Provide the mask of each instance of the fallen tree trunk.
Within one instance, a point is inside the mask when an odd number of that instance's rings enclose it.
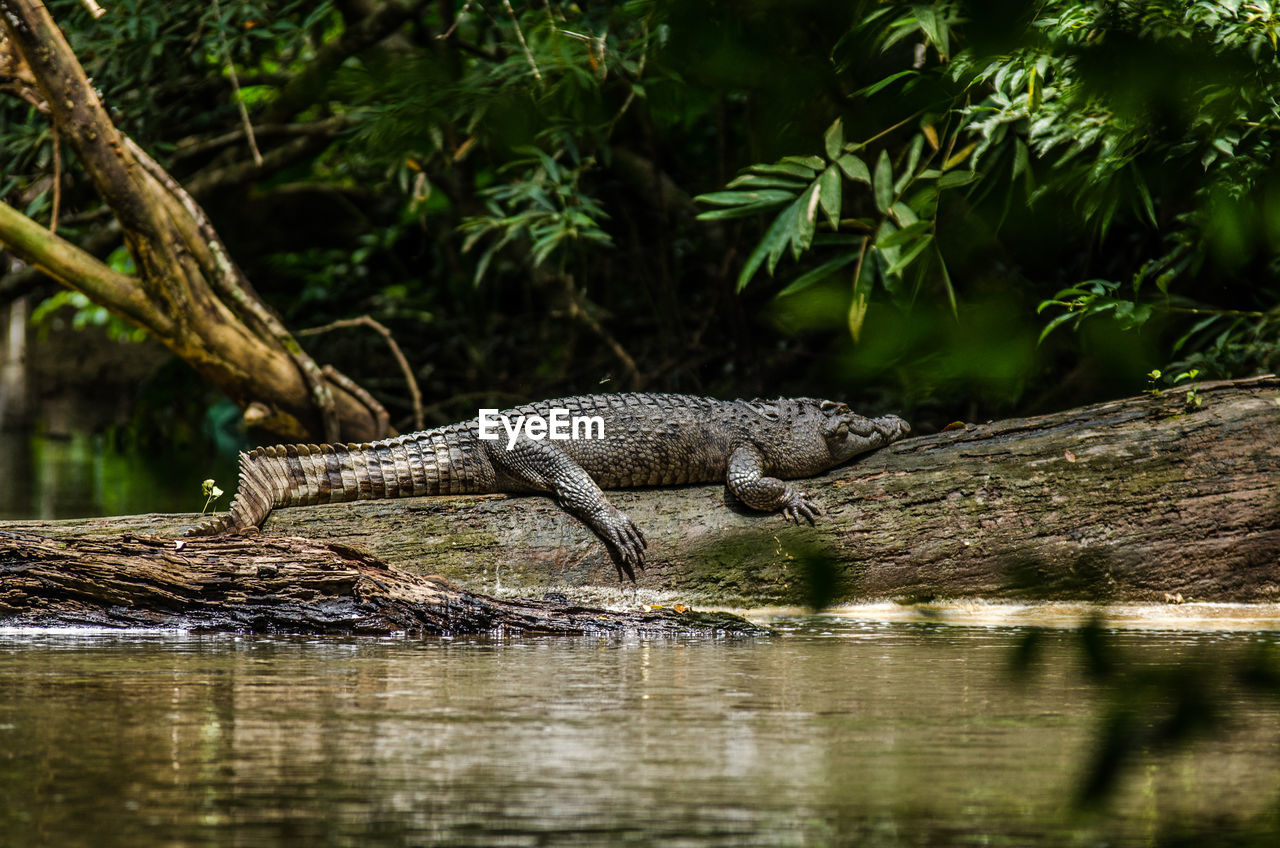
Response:
[[[881,597],[1042,597],[1111,600],[1159,600],[1180,595],[1187,600],[1251,601],[1280,599],[1280,379],[1269,377],[1196,386],[1189,405],[1187,387],[1031,418],[992,423],[908,439],[805,485],[825,512],[815,527],[798,527],[729,505],[723,485],[613,492],[610,498],[642,528],[650,541],[648,570],[639,573],[639,594],[620,586],[615,568],[592,533],[546,498],[494,496],[407,499],[276,510],[261,534],[281,544],[302,544],[279,537],[305,537],[366,551],[409,573],[441,575],[470,589],[500,596],[533,596],[557,591],[579,600],[742,606],[843,602]],[[68,522],[25,522],[7,527],[57,538],[107,539],[122,532],[170,535],[195,522],[195,516],[140,516]]]
[[[177,627],[203,631],[273,633],[373,634],[404,632],[438,635],[480,634],[565,635],[602,634],[678,635],[691,633],[754,634],[764,630],[734,615],[671,609],[623,612],[592,609],[563,602],[505,601],[467,592],[440,579],[420,577],[395,570],[370,555],[337,545],[298,539],[223,539],[186,542],[126,535],[108,539],[60,541],[0,531],[0,625],[52,626]]]

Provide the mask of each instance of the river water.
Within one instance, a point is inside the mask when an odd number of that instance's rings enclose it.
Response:
[[[1033,628],[993,623],[988,612],[944,625],[866,607],[841,614],[764,616],[777,635],[751,639],[287,639],[149,633],[0,631],[0,846],[557,846],[561,845],[798,846],[1280,844],[1275,816],[1280,790],[1280,700],[1234,682],[1260,652],[1280,648],[1280,632],[1244,614],[1195,618],[1191,630]],[[1128,704],[1139,732],[1178,712],[1188,690],[1210,719],[1191,746],[1141,746],[1097,805],[1075,804],[1110,710]],[[1016,660],[1030,657],[1030,670],[1015,674]]]

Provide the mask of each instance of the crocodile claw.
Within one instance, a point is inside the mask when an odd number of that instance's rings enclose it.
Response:
[[[601,534],[612,554],[619,571],[619,578],[626,577],[635,583],[635,568],[644,569],[644,552],[647,547],[647,541],[641,531],[627,515],[615,509],[602,523]]]
[[[801,518],[807,520],[809,524],[814,525],[816,516],[823,514],[822,510],[812,501],[807,493],[801,492],[792,492],[787,502],[783,507],[782,511],[785,518],[795,522],[798,526],[801,522]]]

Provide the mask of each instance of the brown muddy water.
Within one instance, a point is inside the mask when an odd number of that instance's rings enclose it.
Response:
[[[480,640],[254,638],[165,633],[0,631],[0,846],[819,846],[1280,844],[1280,700],[1242,671],[1280,650],[1280,634],[1264,615],[1249,626],[1219,627],[1212,620],[1245,616],[1203,611],[1200,623],[1164,621],[1162,629],[1072,629],[1086,613],[1046,609],[1038,622],[1027,607],[969,604],[923,614],[870,606],[827,615],[771,615],[778,634],[769,638],[658,640],[536,639]],[[1110,710],[1128,704],[1137,734],[1180,712],[1187,690],[1209,719],[1190,746],[1141,745],[1097,805],[1075,805]],[[1016,673],[1017,659],[1031,659],[1030,672]]]

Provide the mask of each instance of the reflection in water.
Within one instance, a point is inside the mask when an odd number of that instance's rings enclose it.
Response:
[[[1143,844],[1169,829],[1222,828],[1273,804],[1280,786],[1276,715],[1239,703],[1230,729],[1184,754],[1146,754],[1106,810],[1086,818],[1072,816],[1069,802],[1093,738],[1096,699],[1080,670],[1072,633],[1047,632],[1041,672],[1031,683],[1014,683],[1007,670],[1020,630],[860,622],[834,615],[781,620],[785,633],[773,639],[604,642],[595,640],[437,641],[0,633],[0,845],[812,845],[910,845],[981,844]],[[1138,662],[1161,663],[1198,651],[1228,651],[1275,634],[1123,634],[1116,637]]]
[[[49,519],[164,512],[189,512],[201,509],[200,481],[208,476],[235,483],[235,459],[118,450],[107,435],[78,433],[62,438],[50,438],[31,434],[0,431],[0,520]],[[215,505],[215,509],[226,508],[226,501]],[[234,490],[234,484],[222,488]]]

